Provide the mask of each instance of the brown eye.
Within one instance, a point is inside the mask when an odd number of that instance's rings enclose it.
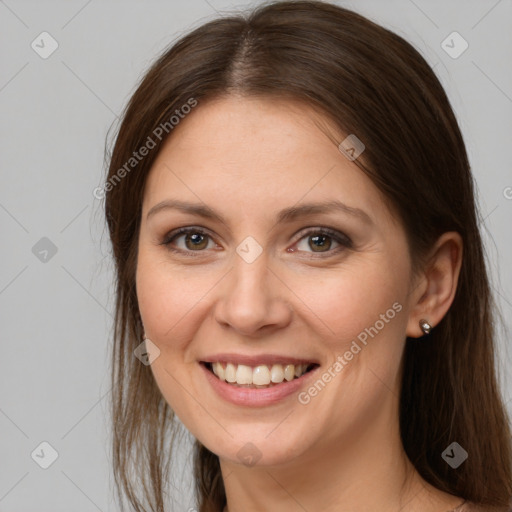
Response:
[[[202,234],[198,233],[189,233],[184,235],[185,237],[185,244],[187,248],[192,250],[205,248],[208,244],[207,235]]]
[[[352,248],[352,243],[351,239],[342,233],[328,228],[319,228],[315,229],[311,229],[303,234],[297,245],[306,244],[301,249],[299,246],[299,252],[312,253],[324,253],[328,256],[336,254],[346,248]],[[168,234],[162,244],[166,246],[171,251],[190,256],[198,256],[208,248],[208,242],[213,241],[208,233],[200,228],[186,227],[172,232]],[[180,248],[177,243],[183,237],[184,243]],[[333,242],[339,246],[332,249]],[[289,252],[295,252],[297,249],[293,249]]]
[[[347,236],[340,232],[326,228],[311,230],[303,234],[302,238],[299,240],[298,247],[299,251],[318,253],[327,253],[328,255],[337,253],[344,248],[352,248],[352,241]],[[339,246],[331,250],[333,242]],[[300,247],[302,243],[302,248]]]
[[[180,228],[177,232],[173,232],[168,235],[162,244],[167,246],[171,250],[181,252],[200,252],[208,247],[208,243],[210,236],[202,230],[197,228]],[[184,239],[184,247],[173,247],[172,245],[182,238]]]
[[[331,237],[324,235],[309,236],[310,243],[309,241],[309,246],[313,251],[318,252],[324,252],[323,249],[330,249],[331,245],[332,245],[332,241]]]

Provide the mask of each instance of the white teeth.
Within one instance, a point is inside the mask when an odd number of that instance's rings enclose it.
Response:
[[[236,382],[239,384],[252,384],[253,376],[253,372],[251,367],[250,366],[242,365],[238,365],[236,372]]]
[[[246,365],[236,365],[232,363],[228,363],[224,366],[219,362],[214,362],[212,366],[213,373],[221,380],[231,383],[241,385],[269,386],[272,383],[276,384],[284,381],[282,380],[290,381],[303,375],[308,367],[307,363],[297,365],[289,364],[287,365],[275,364],[270,367],[266,365],[260,365],[253,367]]]
[[[212,364],[212,368],[214,373],[218,376],[220,380],[226,380],[226,372],[221,363],[217,362]]]
[[[283,365],[273,365],[271,369],[271,381],[274,383],[281,383],[284,379],[284,370],[282,366]]]
[[[236,368],[232,363],[228,363],[226,366],[225,373],[225,377],[226,381],[232,383],[236,382]]]
[[[270,384],[271,380],[271,375],[270,371],[266,365],[260,365],[255,368],[252,372],[252,384],[259,385],[266,385]]]
[[[294,377],[295,373],[295,369],[294,365],[286,365],[284,368],[284,377],[287,381],[291,381]]]

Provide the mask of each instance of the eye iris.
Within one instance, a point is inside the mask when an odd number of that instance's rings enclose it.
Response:
[[[180,235],[185,237],[185,245],[188,250],[196,251],[207,248],[209,236],[201,231],[181,231],[184,234]],[[328,252],[332,245],[333,236],[327,233],[319,232],[317,233],[319,234],[307,236],[309,247],[315,252]]]
[[[191,234],[187,234],[185,237],[187,248],[200,249],[204,248],[207,244],[207,239],[205,235],[198,233],[195,233]],[[206,240],[206,244],[205,246],[201,246],[199,245],[202,241],[203,245]],[[188,244],[189,241],[192,241],[192,245],[191,248]]]
[[[330,237],[326,235],[317,235],[313,236],[309,236],[310,240],[313,240],[314,245],[309,244],[312,249],[316,252],[324,252],[316,250],[319,248],[321,249],[327,247],[327,249],[329,249],[331,245],[330,241],[326,247],[325,243],[325,239],[329,239]],[[317,245],[316,242],[320,241],[321,239],[321,245]]]

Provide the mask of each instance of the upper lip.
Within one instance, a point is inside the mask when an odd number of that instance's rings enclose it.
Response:
[[[250,366],[262,365],[285,364],[292,364],[296,365],[301,364],[319,364],[318,360],[314,358],[309,359],[277,354],[246,355],[233,353],[221,353],[204,357],[201,361],[206,363],[225,362]]]

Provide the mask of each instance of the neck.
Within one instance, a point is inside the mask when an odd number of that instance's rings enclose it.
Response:
[[[228,512],[280,512],[284,510],[321,510],[325,512],[358,512],[373,510],[384,512],[418,510],[427,512],[449,509],[459,503],[459,499],[441,492],[426,483],[415,470],[404,452],[399,433],[397,422],[393,424],[388,416],[381,421],[372,422],[361,431],[359,424],[351,434],[339,438],[325,437],[292,461],[277,465],[255,466],[249,467],[220,458],[221,469],[226,493]]]

